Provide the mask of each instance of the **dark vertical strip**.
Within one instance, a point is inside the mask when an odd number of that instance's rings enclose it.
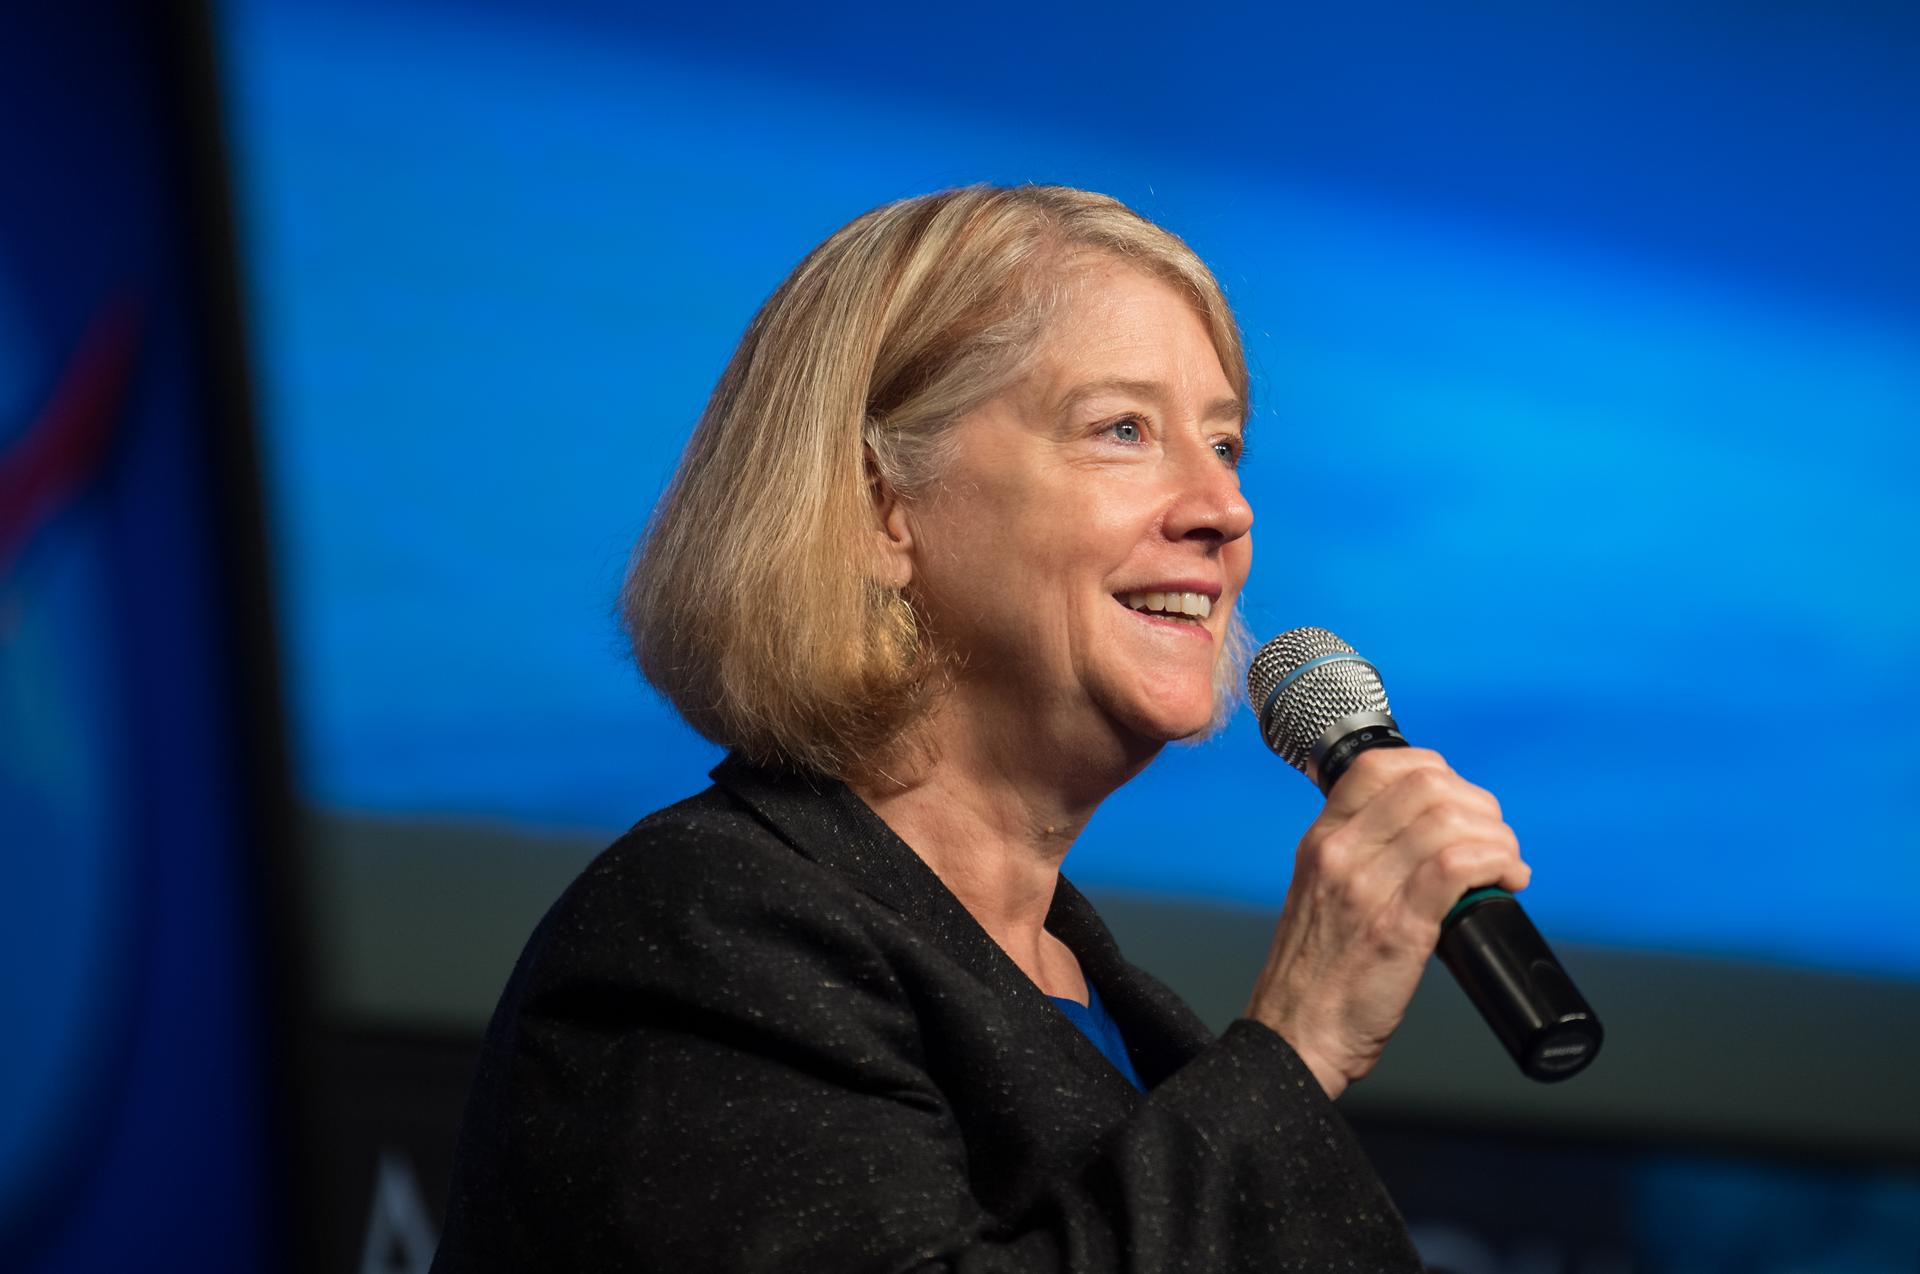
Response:
[[[205,459],[216,504],[209,512],[223,593],[219,601],[234,653],[231,735],[236,744],[240,861],[235,864],[245,895],[257,904],[242,921],[260,956],[251,988],[263,1027],[260,1060],[270,1098],[266,1110],[283,1269],[316,1271],[313,1213],[316,1113],[313,1063],[318,1030],[306,888],[308,863],[293,790],[261,449],[256,421],[251,349],[236,230],[220,63],[212,6],[207,0],[170,0],[168,69],[179,112],[176,131],[188,241],[182,247],[193,279],[207,407]]]

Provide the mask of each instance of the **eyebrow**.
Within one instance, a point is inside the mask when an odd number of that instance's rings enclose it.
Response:
[[[1062,395],[1057,411],[1064,413],[1088,399],[1110,393],[1121,394],[1154,401],[1164,401],[1164,389],[1161,382],[1123,378],[1108,378],[1077,385]],[[1245,405],[1238,397],[1229,396],[1212,400],[1202,412],[1202,420],[1231,420],[1244,426],[1248,423]]]

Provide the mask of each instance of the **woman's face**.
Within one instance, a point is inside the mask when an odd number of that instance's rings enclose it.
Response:
[[[1236,476],[1244,417],[1199,315],[1171,286],[1104,254],[1088,260],[1027,377],[954,425],[952,461],[939,483],[903,508],[911,534],[911,590],[957,670],[947,707],[984,716],[980,723],[1022,749],[1157,744],[1203,731],[1213,715],[1215,672],[1232,608],[1250,567],[1252,515]]]

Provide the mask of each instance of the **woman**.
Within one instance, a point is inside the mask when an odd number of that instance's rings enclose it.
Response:
[[[1250,568],[1252,516],[1237,481],[1249,396],[1238,332],[1216,281],[1185,245],[1111,199],[1065,188],[976,188],[907,200],[856,219],[805,259],[755,318],[720,383],[633,566],[623,600],[641,669],[699,730],[732,750],[708,791],[644,820],[587,869],[533,936],[494,1019],[470,1103],[438,1270],[1130,1271],[1419,1268],[1400,1220],[1331,1104],[1368,1070],[1399,1020],[1451,903],[1475,885],[1525,886],[1527,870],[1493,800],[1417,749],[1364,753],[1301,842],[1291,893],[1244,1018],[1215,1038],[1168,989],[1128,964],[1059,865],[1098,804],[1172,742],[1217,726],[1233,703],[1243,642],[1233,606]],[[1194,793],[1195,840],[1208,834],[1204,794]]]

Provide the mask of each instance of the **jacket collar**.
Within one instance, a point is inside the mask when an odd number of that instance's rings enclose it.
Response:
[[[1045,996],[992,939],[928,865],[870,807],[838,779],[759,767],[734,753],[711,772],[713,780],[745,804],[803,856],[848,878],[861,891],[898,913],[1002,997],[1044,1017],[1071,1037],[1064,1045],[1086,1067],[1132,1094],[1133,1090],[1094,1045]],[[1063,875],[1059,878],[1046,923],[1047,929],[1071,949],[1119,1027],[1143,1081],[1152,1088],[1212,1040],[1212,1034],[1174,993],[1126,962],[1112,936],[1089,901]]]

